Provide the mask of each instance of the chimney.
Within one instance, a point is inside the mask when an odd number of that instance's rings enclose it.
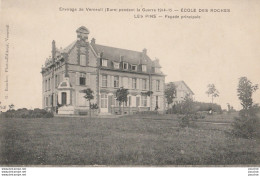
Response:
[[[52,57],[53,61],[56,56],[56,47],[54,39],[52,42]]]
[[[148,49],[144,48],[142,53],[143,53],[144,56],[147,55],[147,50]]]
[[[90,32],[89,31],[85,26],[82,26],[76,30],[77,36],[77,40],[81,40],[87,42],[88,40],[88,36]]]
[[[95,38],[92,38],[91,43],[91,44],[95,44]]]

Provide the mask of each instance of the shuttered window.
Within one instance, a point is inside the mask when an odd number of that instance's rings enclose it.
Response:
[[[147,96],[141,96],[141,104],[143,107],[147,107]]]
[[[142,79],[142,90],[146,90],[147,88],[147,80],[146,79]]]
[[[137,89],[137,83],[136,78],[133,78],[132,81],[132,87],[133,89]]]

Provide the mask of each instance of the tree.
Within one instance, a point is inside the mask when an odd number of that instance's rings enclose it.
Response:
[[[122,87],[118,89],[117,88],[116,95],[116,100],[119,101],[120,113],[122,114],[121,109],[121,105],[123,102],[123,112],[124,110],[124,103],[127,102],[127,95],[129,94],[128,89],[126,89]]]
[[[213,105],[213,102],[214,98],[219,97],[219,92],[216,88],[214,84],[209,84],[208,87],[208,89],[206,93],[208,96],[211,96],[211,102]]]
[[[93,92],[90,88],[86,88],[88,89],[85,89],[79,92],[85,93],[84,98],[88,100],[89,102],[89,110],[90,114],[89,112],[91,118],[91,100],[94,99]]]
[[[234,118],[236,119],[232,125],[233,127],[233,132],[234,134],[239,136],[248,138],[252,138],[257,134],[257,130],[259,126],[259,120],[257,116],[257,112],[258,113],[260,108],[259,108],[258,104],[254,104],[253,101],[252,96],[254,92],[258,89],[258,85],[253,85],[252,82],[245,77],[241,77],[240,79],[239,77],[239,82],[237,90],[237,94],[243,108],[243,109],[239,111],[239,116]]]
[[[240,79],[239,77],[239,82],[237,90],[237,94],[242,106],[244,110],[247,110],[252,107],[253,104],[252,95],[258,88],[258,85],[252,85],[252,82],[245,77],[241,77]]]
[[[15,104],[10,104],[9,106],[9,110],[13,110],[15,106],[13,105]]]
[[[165,95],[165,97],[167,101],[168,106],[168,110],[169,110],[169,106],[172,102],[173,104],[173,100],[176,96],[176,87],[173,82],[170,82],[166,88],[164,93]]]

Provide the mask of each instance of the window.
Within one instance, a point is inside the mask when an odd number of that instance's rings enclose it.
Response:
[[[147,88],[147,80],[146,79],[142,79],[142,90],[146,90]]]
[[[147,96],[141,96],[141,105],[144,107],[148,106],[147,105]]]
[[[57,75],[55,75],[55,87],[57,87]]]
[[[139,107],[140,101],[140,97],[136,97],[136,107]]]
[[[114,66],[115,69],[119,69],[119,63],[117,62],[113,62]]]
[[[107,67],[107,60],[106,59],[102,59],[102,66]]]
[[[50,90],[50,79],[48,79],[48,90]]]
[[[131,96],[128,97],[129,107],[131,107],[131,98],[132,100]]]
[[[101,96],[101,108],[107,108],[107,94],[102,93]]]
[[[48,105],[48,97],[45,97],[46,100],[45,101],[46,108]]]
[[[79,81],[81,86],[82,85],[86,85],[86,74],[85,73],[81,73],[80,76]]]
[[[132,87],[133,89],[137,89],[137,87],[136,78],[133,78],[132,81]]]
[[[80,65],[85,66],[86,66],[86,55],[80,55]]]
[[[155,73],[161,73],[160,68],[155,67]]]
[[[128,63],[123,62],[123,69],[127,70],[128,68]]]
[[[160,97],[156,96],[156,107],[159,107],[159,98]]]
[[[160,80],[156,80],[156,91],[159,91],[160,89]]]
[[[59,86],[60,80],[60,75],[57,75],[57,88]]]
[[[142,65],[142,72],[146,72],[147,70],[147,69],[146,65]]]
[[[133,71],[137,71],[137,66],[136,65],[132,65],[131,67]]]
[[[119,87],[119,76],[115,76],[114,79],[114,87]]]
[[[47,91],[47,80],[45,80],[45,91]]]
[[[102,87],[107,87],[107,75],[102,75]]]
[[[128,88],[128,77],[124,77],[122,78],[123,86],[124,88]]]
[[[54,94],[50,95],[50,105],[53,106],[53,95]]]

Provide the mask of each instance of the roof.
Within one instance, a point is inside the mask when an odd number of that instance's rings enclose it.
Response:
[[[121,59],[121,61],[125,61],[130,63],[133,64],[146,64],[152,62],[150,58],[146,55],[143,54],[143,52],[141,52],[130,50],[118,48],[112,47],[96,44],[92,44],[92,46],[96,53],[102,53],[102,57],[113,61],[120,62],[120,57]]]
[[[96,55],[100,55],[100,57],[104,59],[109,59],[110,63],[114,62],[121,62],[121,61],[129,63],[131,65],[136,65],[138,66],[137,70],[141,69],[140,65],[142,64],[147,65],[146,70],[147,73],[154,73],[154,69],[153,67],[161,68],[160,64],[158,59],[152,60],[150,58],[146,53],[147,50],[145,49],[142,51],[136,51],[125,49],[113,47],[97,44],[95,43],[95,39],[93,39],[89,44],[93,49]],[[68,55],[77,44],[78,40],[73,41],[73,42],[63,49],[56,49],[56,56],[60,56],[63,53],[67,53]],[[84,27],[80,27],[77,31],[77,33],[83,33],[88,34],[89,33],[88,29]],[[111,65],[107,68],[112,67],[112,65],[113,64],[108,64]],[[158,74],[163,75],[162,71]]]
[[[194,94],[194,93],[189,87],[183,80],[179,81],[175,81],[173,82],[176,87],[180,86],[182,83],[192,94],[193,96]],[[168,82],[167,84],[169,84]]]
[[[61,51],[61,53],[69,53],[72,48],[73,48],[77,41],[75,41],[73,42]]]

